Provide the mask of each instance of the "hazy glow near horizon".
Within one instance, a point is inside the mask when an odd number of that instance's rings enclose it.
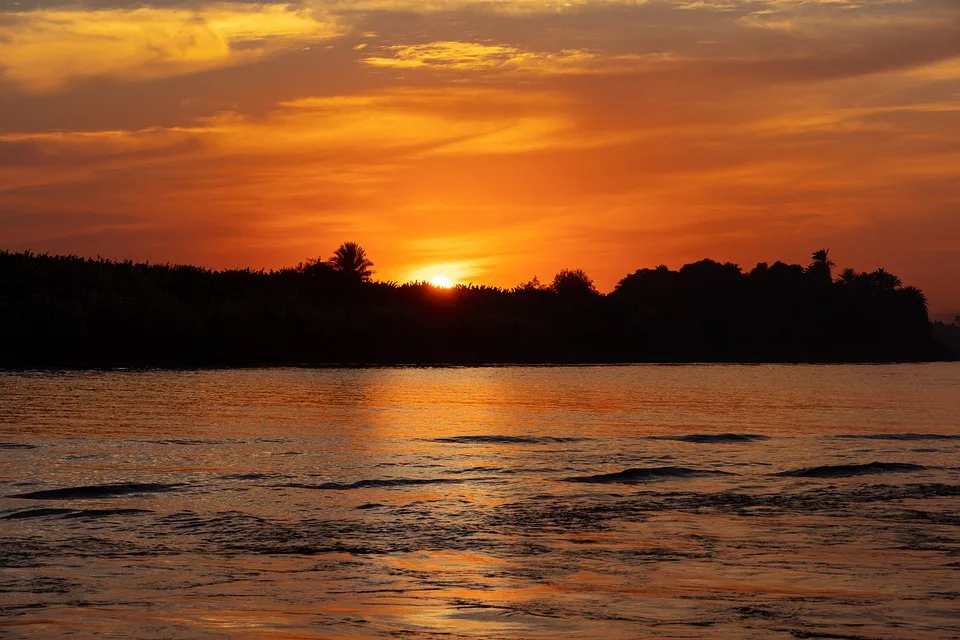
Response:
[[[435,287],[440,288],[451,288],[455,285],[449,278],[443,275],[437,275],[429,280],[429,284]]]
[[[933,311],[960,311],[960,5],[954,0],[907,0],[867,2],[779,0],[578,0],[574,2],[411,0],[212,2],[197,0],[150,0],[133,7],[125,0],[23,0],[0,9],[0,248],[201,264],[210,267],[280,267],[327,254],[347,238],[365,246],[381,280],[428,280],[441,272],[453,281],[512,286],[536,276],[546,282],[560,268],[584,268],[605,291],[629,271],[662,263],[673,267],[705,257],[733,261],[748,269],[757,261],[807,262],[813,249],[828,247],[839,267],[886,268],[928,292]]]

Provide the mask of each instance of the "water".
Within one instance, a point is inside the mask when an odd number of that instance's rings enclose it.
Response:
[[[287,369],[181,372],[0,373],[0,623],[0,637],[271,638],[960,638],[960,365],[879,366],[734,366],[321,370]]]

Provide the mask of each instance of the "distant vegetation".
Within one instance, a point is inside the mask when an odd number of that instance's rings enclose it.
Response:
[[[924,360],[951,357],[947,347],[933,338],[924,294],[883,269],[864,274],[845,269],[837,277],[826,249],[814,253],[809,266],[762,263],[745,273],[735,264],[703,260],[674,271],[662,266],[637,271],[624,277],[610,294],[600,294],[582,269],[563,270],[546,286],[536,279],[512,289],[470,285],[444,290],[422,283],[398,284],[371,281],[373,263],[358,244],[346,243],[328,260],[315,260],[277,271],[214,271],[191,266],[153,265],[0,251],[0,367],[175,366],[335,363],[545,363],[707,361],[771,362]]]
[[[941,322],[934,322],[932,327],[933,331],[933,337],[941,352],[946,352],[949,358],[952,354],[952,359],[960,359],[960,316],[958,316],[951,325]]]

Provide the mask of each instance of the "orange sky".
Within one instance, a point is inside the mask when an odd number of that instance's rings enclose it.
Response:
[[[757,260],[806,261],[812,249],[828,246],[838,266],[885,267],[928,292],[932,311],[960,311],[960,4],[955,0],[522,0],[307,0],[278,3],[98,0],[21,0],[0,6],[0,247],[224,267],[281,267],[318,255],[325,257],[343,240],[359,240],[375,260],[378,278],[402,281],[443,273],[457,280],[508,286],[567,267],[584,267],[605,290],[638,266],[679,265],[704,257],[736,261],[749,270]]]

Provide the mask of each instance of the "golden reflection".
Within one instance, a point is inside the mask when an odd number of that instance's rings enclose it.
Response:
[[[64,487],[133,480],[177,482],[175,490],[92,501],[82,500],[27,506],[147,510],[125,515],[9,518],[26,505],[10,495],[1,496],[5,552],[17,561],[5,570],[7,606],[17,614],[0,620],[0,627],[45,636],[95,633],[125,637],[156,628],[168,636],[227,635],[240,638],[322,638],[454,634],[469,638],[634,638],[641,623],[678,636],[728,639],[775,633],[787,624],[838,635],[855,623],[864,636],[881,637],[887,629],[948,627],[951,612],[939,589],[950,581],[950,544],[930,545],[930,510],[954,496],[916,493],[916,480],[873,476],[799,484],[776,473],[836,457],[924,460],[939,488],[955,481],[956,366],[937,364],[890,367],[727,366],[463,369],[380,369],[99,372],[0,375],[0,427],[4,442],[38,443],[37,448],[0,450],[9,478]],[[623,485],[591,485],[562,482],[563,477],[609,468],[657,465],[725,469],[728,475]],[[649,436],[735,431],[765,434],[769,440],[719,446]],[[879,434],[945,434],[923,442],[940,453],[910,451],[903,440],[837,438],[837,434]],[[428,484],[385,484],[334,490],[319,483],[416,477]]]

